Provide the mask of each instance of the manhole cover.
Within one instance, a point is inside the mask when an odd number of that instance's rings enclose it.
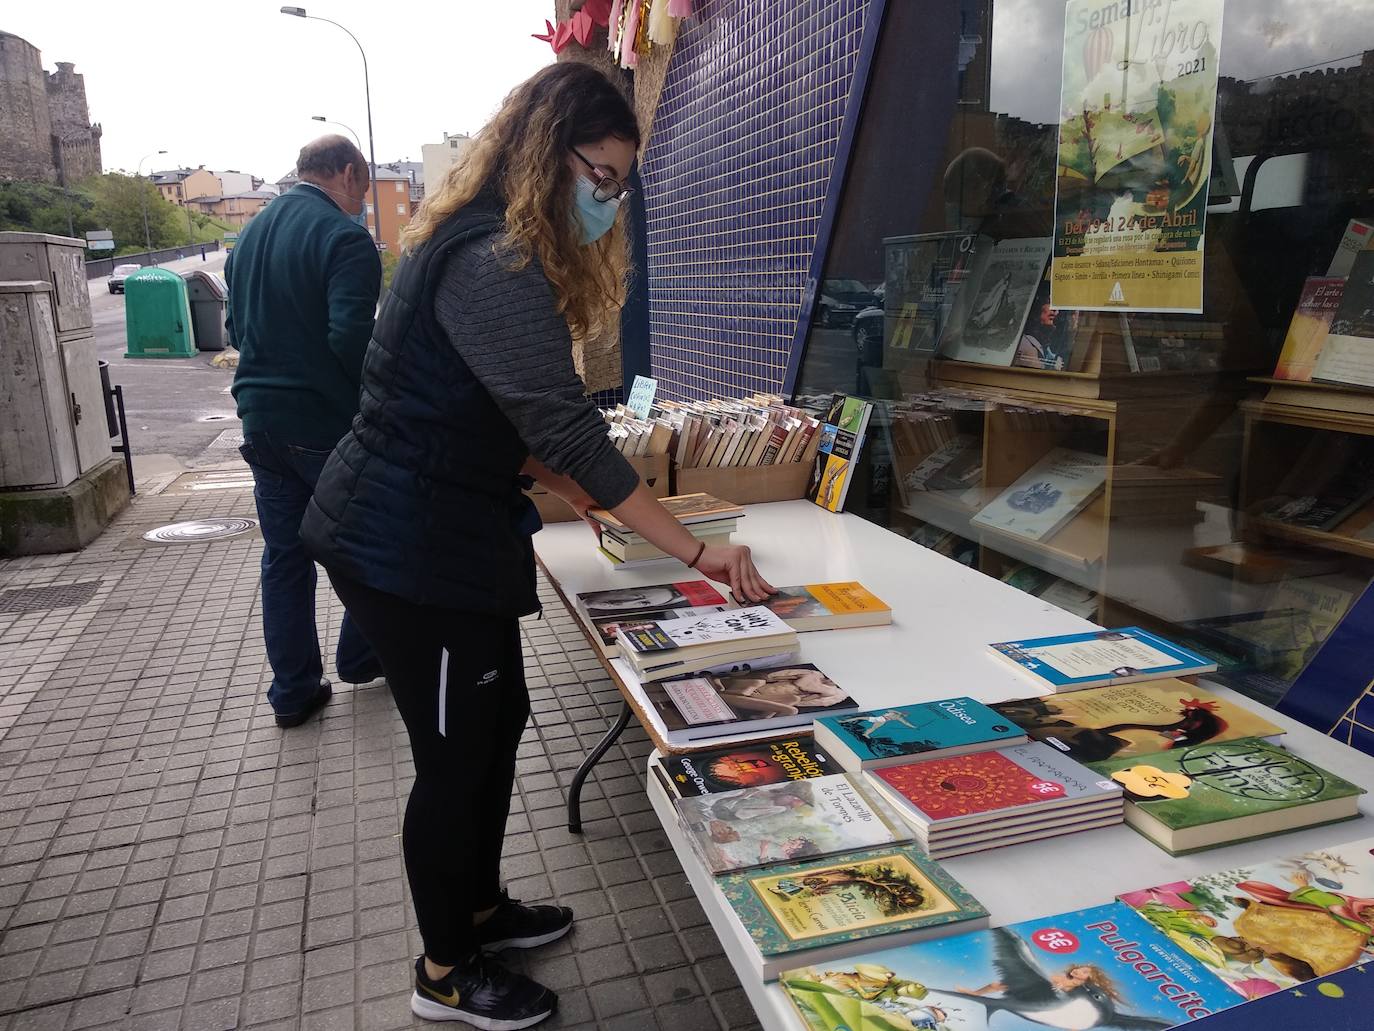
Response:
[[[144,540],[156,543],[192,543],[229,538],[250,532],[258,526],[256,519],[232,517],[185,521],[166,525],[149,531],[142,535]]]
[[[0,613],[11,612],[34,612],[83,605],[91,600],[102,582],[98,579],[81,583],[10,589],[0,592]]]
[[[200,417],[197,421],[205,423],[210,422],[225,421],[238,418],[234,415],[222,414],[211,414]]]

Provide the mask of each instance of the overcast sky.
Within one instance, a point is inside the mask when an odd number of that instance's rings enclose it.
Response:
[[[5,4],[0,29],[19,35],[41,50],[44,68],[53,71],[57,61],[71,61],[83,75],[92,119],[103,124],[102,155],[105,168],[134,170],[142,156],[163,148],[169,153],[145,162],[144,169],[182,165],[246,171],[274,181],[290,169],[301,144],[326,131],[344,131],[310,121],[315,113],[344,122],[367,144],[362,63],[354,43],[336,26],[279,14],[280,4],[263,0],[227,0],[156,5],[93,0],[32,0]],[[306,1],[307,12],[345,24],[367,48],[377,160],[421,159],[421,143],[441,141],[442,133],[476,132],[511,87],[553,59],[548,44],[530,38],[552,16],[554,0],[443,0],[368,2],[361,0]]]

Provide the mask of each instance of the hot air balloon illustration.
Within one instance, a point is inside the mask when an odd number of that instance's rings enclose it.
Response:
[[[1083,65],[1088,82],[1092,81],[1100,70],[1112,57],[1114,40],[1111,30],[1105,26],[1100,26],[1086,33],[1082,50]]]

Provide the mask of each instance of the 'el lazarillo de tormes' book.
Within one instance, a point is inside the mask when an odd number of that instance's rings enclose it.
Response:
[[[830,775],[841,771],[828,754],[817,749],[811,736],[803,734],[795,737],[659,756],[654,762],[671,797],[678,798],[713,794]]]

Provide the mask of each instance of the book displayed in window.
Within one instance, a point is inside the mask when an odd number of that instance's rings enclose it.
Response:
[[[1107,471],[1105,457],[1060,447],[1052,450],[972,517],[978,525],[1036,541],[1047,540],[1091,502],[1104,487]]]
[[[789,663],[725,673],[684,676],[643,684],[646,697],[663,724],[669,743],[689,743],[748,732],[761,734],[799,728],[809,729],[816,715],[858,708],[848,693],[811,663]]]
[[[875,802],[852,775],[837,775],[682,799],[675,803],[680,824],[705,868],[716,874],[888,845],[910,839],[910,835]]]
[[[1056,371],[1075,371],[1083,365],[1084,349],[1075,350],[1087,315],[1083,312],[1052,308],[1050,302],[1051,281],[1048,262],[1039,286],[1033,299],[1015,353],[1013,366]]]
[[[798,632],[884,625],[891,623],[891,608],[857,582],[842,582],[783,587],[761,604]]]
[[[1374,249],[1374,219],[1366,218],[1357,218],[1349,221],[1326,272],[1327,277],[1346,277],[1350,275],[1356,258],[1362,251]]]
[[[943,358],[1005,367],[1012,364],[1052,249],[1052,238],[1008,239],[995,242],[979,238],[969,283],[959,292],[940,345]]]
[[[1173,856],[1359,816],[1358,797],[1365,791],[1309,761],[1258,738],[1244,738],[1137,756],[1129,756],[1092,764],[1092,768],[1120,784],[1127,791],[1126,823]]]
[[[953,878],[917,848],[909,846],[861,851],[837,858],[780,864],[762,870],[729,874],[716,881],[750,944],[750,958],[758,975],[765,981],[776,980],[782,970],[804,964],[830,962],[873,949],[881,943],[900,945],[987,925],[987,910]]]
[[[841,770],[826,753],[817,750],[811,735],[803,734],[795,737],[657,757],[652,761],[671,797],[680,798],[714,794],[831,775]]]
[[[853,470],[866,436],[873,408],[871,403],[841,394],[835,394],[820,427],[820,439],[806,496],[808,500],[831,512],[843,511]]]
[[[1356,255],[1324,345],[1316,361],[1312,378],[1316,381],[1374,387],[1374,250],[1363,250]]]
[[[957,294],[967,281],[976,247],[977,235],[972,233],[953,231],[884,238],[883,242],[885,258],[885,293],[883,299],[888,338],[893,349],[928,355],[936,350]]]
[[[1305,282],[1295,310],[1273,376],[1279,380],[1310,381],[1344,291],[1345,279],[1336,277],[1309,277]]]
[[[1279,484],[1274,494],[1255,503],[1251,511],[1257,516],[1306,530],[1335,532],[1345,521],[1374,501],[1374,451],[1368,439],[1348,434],[1315,434]]]
[[[818,718],[813,732],[819,748],[825,749],[843,769],[851,771],[868,770],[903,763],[917,757],[926,758],[944,757],[1026,742],[1026,733],[1011,721],[975,699],[963,696],[935,701]]]
[[[784,971],[779,981],[808,1031],[999,1031],[1003,1029],[1141,1029],[1164,1029],[1215,1013],[1240,1001],[1182,947],[1159,933],[1124,904],[1114,903],[896,948],[876,947],[840,963],[832,961]]]
[[[621,655],[642,679],[654,680],[683,673],[705,670],[724,663],[743,661],[796,651],[796,633],[766,608],[754,606],[679,619],[652,621],[623,625],[616,632]]]
[[[1082,764],[1246,737],[1279,738],[1285,731],[1247,708],[1182,681],[1172,679],[1089,689],[992,703],[990,708],[1003,719],[1019,725],[1032,738],[1053,746]]]
[[[1211,672],[1217,668],[1214,662],[1138,627],[1116,629],[989,644],[993,654],[1016,667],[1042,688],[1056,692]]]

